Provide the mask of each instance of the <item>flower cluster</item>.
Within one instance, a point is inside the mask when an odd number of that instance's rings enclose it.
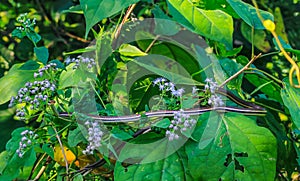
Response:
[[[89,143],[86,149],[84,151],[83,149],[83,154],[93,154],[93,150],[98,149],[101,145],[101,139],[103,135],[103,132],[102,132],[100,127],[98,123],[97,122],[87,121],[86,120],[85,124],[88,128],[88,141]]]
[[[208,100],[208,104],[209,104],[215,107],[223,106],[224,104],[223,99],[222,101],[221,97],[216,94],[216,91],[218,87],[218,84],[211,79],[207,78],[205,81],[206,83],[205,88],[204,86],[205,91],[210,93],[210,96]]]
[[[17,96],[13,96],[10,101],[9,106],[10,107],[14,106],[15,104],[24,103],[28,106],[30,106],[30,109],[33,110],[37,108],[40,108],[47,103],[49,98],[56,89],[56,86],[48,80],[47,79],[42,81],[27,82],[23,88],[19,89],[18,94]],[[19,118],[24,119],[26,112],[25,106],[17,110],[16,116],[21,117]]]
[[[75,63],[75,66],[74,64],[73,69],[77,69],[79,66],[83,64],[87,66],[88,69],[90,69],[94,67],[95,65],[96,67],[96,63],[94,59],[92,58],[84,57],[80,55],[78,56],[76,57],[78,58],[72,58],[68,57],[65,61],[65,62],[67,65],[71,63]]]
[[[44,74],[45,73],[51,71],[49,70],[54,71],[58,70],[58,68],[56,68],[57,64],[55,63],[50,63],[46,65],[38,70],[39,71],[34,73],[34,78],[37,78],[38,76],[42,77]]]
[[[25,28],[29,28],[33,27],[36,23],[36,18],[35,18],[31,21],[32,20],[27,17],[28,13],[23,13],[25,14],[21,14],[17,19],[17,20],[22,26],[23,27],[18,27],[16,28],[22,31],[26,30],[25,29]]]
[[[179,138],[179,136],[176,132],[180,131],[181,133],[185,131],[194,127],[197,122],[195,119],[189,118],[191,117],[187,114],[185,114],[183,110],[182,110],[175,112],[174,118],[171,122],[170,127],[169,125],[169,130],[166,131],[166,136],[168,137],[169,141],[171,141]]]
[[[177,89],[176,91],[175,84],[171,82],[167,82],[167,80],[166,79],[161,77],[162,78],[158,78],[153,81],[154,86],[156,85],[158,86],[160,91],[170,92],[171,94],[172,95],[176,97],[182,97],[183,93],[185,92],[183,88]]]
[[[19,147],[16,151],[16,152],[20,158],[22,158],[26,150],[26,148],[27,148],[31,145],[32,145],[33,140],[37,138],[35,137],[39,136],[32,131],[26,130],[22,132],[21,131],[21,135],[22,137],[19,143]]]

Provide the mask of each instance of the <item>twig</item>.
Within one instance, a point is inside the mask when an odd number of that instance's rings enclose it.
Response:
[[[229,78],[222,83],[219,87],[222,87],[230,81],[235,78],[244,71],[248,69],[251,64],[263,54],[262,53],[258,54],[259,55],[253,57],[244,67]]]
[[[161,35],[157,35],[147,48],[145,51],[145,53],[149,53],[148,52],[152,47],[157,40],[160,36]]]
[[[125,23],[129,17],[136,5],[137,4],[133,4],[130,6],[129,7],[121,23],[118,27],[114,35],[115,40],[119,35],[121,31],[122,27]]]

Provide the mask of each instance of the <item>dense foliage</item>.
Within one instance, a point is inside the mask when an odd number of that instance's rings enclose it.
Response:
[[[228,0],[168,0],[164,1],[138,0],[22,1],[7,0],[0,4],[0,37],[0,121],[1,127],[0,180],[180,180],[300,180],[300,136],[300,59],[299,20],[299,5],[298,0],[269,2],[268,0],[254,1]]]

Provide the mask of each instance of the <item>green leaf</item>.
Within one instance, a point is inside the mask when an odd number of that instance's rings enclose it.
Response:
[[[227,0],[227,1],[239,16],[250,26],[255,28],[256,29],[265,29],[265,28],[262,23],[257,14],[255,7],[254,7],[251,5],[240,0]],[[272,14],[268,12],[261,10],[259,10],[260,13],[264,20],[268,19],[274,21],[274,18]]]
[[[206,10],[200,9],[194,6],[192,2],[188,0],[167,0],[168,4],[171,14],[175,20],[191,29],[193,31],[213,40],[219,41],[225,44],[228,49],[232,49],[233,20],[231,16],[224,12],[220,10]]]
[[[187,181],[191,181],[193,180],[190,175],[188,171],[187,164],[187,160],[186,156],[183,151],[179,150],[166,158],[158,160],[154,162],[143,164],[134,164],[127,167],[123,167],[121,162],[117,162],[115,168],[114,180],[121,180],[125,181],[129,180],[142,181],[146,180],[153,181],[151,180],[159,181],[174,180],[179,181],[183,180]]]
[[[274,83],[269,83],[269,84],[267,83],[273,80],[271,80],[265,76],[259,73],[255,73],[257,74],[245,74],[245,76],[244,77],[252,84],[256,87],[258,87],[262,85],[266,85],[259,90],[271,98],[274,99],[280,103],[282,103],[282,99],[280,93],[281,88],[278,84]]]
[[[37,59],[45,65],[46,65],[49,57],[49,53],[47,48],[43,46],[44,47],[34,47],[34,52],[37,57]]]
[[[156,55],[152,55],[150,56],[140,57],[136,60],[131,61],[130,63],[132,62],[137,64],[142,67],[151,72],[166,78],[172,82],[176,84],[189,85],[195,85],[196,81],[190,78],[189,74],[185,71],[187,70],[175,70],[169,69],[169,71],[166,67],[156,67],[155,63],[158,63],[158,66],[161,65],[167,65],[167,61],[165,57],[164,56]],[[176,68],[180,69],[183,67],[177,67]],[[153,65],[152,63],[153,61]]]
[[[53,160],[54,158],[54,152],[53,148],[51,148],[50,144],[46,143],[47,144],[43,144],[42,149],[45,153],[47,153]]]
[[[176,22],[171,20],[158,6],[154,6],[156,7],[152,10],[152,12],[154,15],[156,24],[154,32],[159,35],[164,35],[171,36],[176,34],[180,31],[180,27]]]
[[[82,132],[83,129],[85,129],[84,126],[80,125],[77,125],[79,126],[75,129],[70,131],[68,137],[68,145],[71,147],[73,147],[78,146],[76,145],[82,142],[85,142],[86,140]]]
[[[112,136],[113,136],[118,139],[123,140],[123,141],[126,140],[133,138],[132,135],[131,135],[127,132],[123,130],[119,129],[121,128],[115,127],[111,130]]]
[[[2,175],[3,171],[7,165],[9,161],[10,157],[11,154],[7,151],[4,151],[0,153],[0,175]]]
[[[56,68],[65,69],[65,65],[60,61],[56,59],[49,61],[49,63],[55,63],[56,64]]]
[[[230,59],[226,58],[224,59],[219,60],[220,63],[222,68],[223,68],[224,72],[226,75],[226,79],[230,77],[244,67]],[[239,75],[234,79],[227,84],[228,88],[231,89],[236,90],[240,90],[242,82],[243,77],[243,73]]]
[[[82,9],[83,10],[86,22],[86,29],[85,38],[86,38],[88,34],[90,29],[98,22],[107,17],[109,17],[117,13],[122,10],[122,9],[127,7],[132,4],[139,2],[139,0],[87,0],[80,0],[80,4]]]
[[[40,66],[40,64],[35,61],[31,60],[29,60],[23,64],[20,68],[20,70],[37,70]]]
[[[299,112],[300,108],[300,93],[299,89],[297,89],[290,85],[288,77],[283,80],[284,82],[284,87],[281,91],[281,96],[283,100],[284,104],[289,110],[290,113],[292,117],[293,122],[297,128],[298,129],[300,130],[300,116]]]
[[[242,115],[235,113],[228,113],[221,115],[212,112],[202,115],[200,118],[194,132],[192,137],[196,138],[197,142],[191,141],[188,142],[185,147],[189,162],[189,169],[195,181],[196,180],[274,180],[276,172],[276,160],[277,156],[276,149],[276,141],[271,132],[267,129],[256,125],[256,121]]]
[[[265,31],[263,30],[256,30],[254,31],[253,42],[254,46],[258,48],[260,50],[264,52],[268,52],[271,48],[271,46],[268,40],[267,41],[267,36]],[[242,34],[246,39],[249,43],[252,43],[252,30],[250,26],[243,22],[241,24],[241,32]]]
[[[132,56],[130,57],[137,56],[144,56],[148,54],[143,52],[135,46],[133,46],[129,44],[122,44],[120,48],[119,49],[119,53],[124,56]]]
[[[15,64],[5,76],[0,79],[0,104],[3,104],[10,100],[12,96],[13,96],[17,95],[17,91],[22,87],[24,86],[26,82],[33,80],[33,73],[37,70],[23,70],[19,68],[23,65],[25,64]]]
[[[161,128],[168,128],[170,126],[171,122],[168,118],[165,118],[155,123],[153,126]]]
[[[22,31],[18,29],[14,29],[12,33],[12,36],[15,37],[19,38],[20,39],[24,38],[26,36],[26,32],[24,31]]]
[[[36,44],[41,40],[41,36],[39,34],[32,30],[28,31],[26,31],[26,34],[29,39],[35,44]]]

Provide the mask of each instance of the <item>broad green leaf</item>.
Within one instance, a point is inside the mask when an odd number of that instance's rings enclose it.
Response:
[[[265,31],[263,30],[259,30],[255,29],[254,31],[253,42],[254,46],[256,47],[263,52],[268,52],[271,48],[271,46],[268,40],[267,41],[267,36]],[[250,26],[243,22],[241,24],[241,32],[242,34],[246,39],[249,43],[252,43],[252,30]]]
[[[262,23],[257,14],[255,7],[254,7],[251,5],[240,0],[227,0],[227,1],[240,17],[250,26],[255,28],[256,29],[265,29],[265,28]],[[264,20],[268,19],[274,21],[274,18],[272,14],[268,12],[261,10],[259,10],[260,13]]]
[[[197,33],[213,40],[219,41],[225,44],[228,49],[232,49],[233,20],[231,16],[224,12],[220,10],[206,10],[200,9],[194,6],[192,2],[188,0],[167,0],[171,14],[175,20],[181,23]]]
[[[142,57],[140,57],[136,60],[131,61],[133,62],[144,68],[149,71],[156,74],[166,78],[172,82],[176,84],[191,85],[195,85],[196,81],[190,78],[188,72],[180,67],[180,66],[175,68],[181,69],[181,70],[173,72],[172,70],[165,68],[161,68],[151,65],[151,62],[156,62],[159,64],[163,65],[167,65],[166,62],[166,58],[162,56],[154,55],[150,56],[152,57],[145,56],[144,58]]]
[[[175,61],[176,61],[176,66],[172,66],[175,67],[175,68],[179,66],[179,65],[187,71],[190,75],[194,74],[200,70],[204,68],[205,67],[201,67],[202,65],[207,63],[204,57],[203,56],[199,56],[199,57],[194,56],[194,52],[188,51],[188,47],[183,47],[185,48],[178,46],[174,41],[174,45],[173,43],[165,42],[166,43],[161,43],[152,47],[148,53],[151,57],[152,55],[150,54],[161,55],[167,57]],[[193,76],[193,79],[198,80],[204,79],[200,74],[196,74],[198,75]],[[159,63],[160,64],[163,65],[165,64],[158,62],[160,61],[155,61],[157,62],[155,66],[160,67]],[[189,33],[187,38],[196,38],[194,39],[198,41],[198,40],[201,41],[201,39],[196,39],[197,37],[189,37]],[[185,41],[188,42],[192,42],[189,40]],[[174,70],[168,70],[171,71],[176,71]],[[167,70],[170,68],[166,68]]]
[[[81,67],[77,69],[73,69],[74,64],[72,63],[66,67],[66,70],[61,73],[59,81],[59,89],[63,89],[69,87],[74,87],[78,86],[81,82],[87,82],[92,80],[90,79],[95,79],[95,75],[93,72],[89,72],[82,69],[81,68]]]
[[[33,73],[37,70],[21,70],[20,67],[25,64],[15,64],[5,76],[0,79],[0,104],[3,104],[10,100],[12,96],[18,95],[17,94],[17,92],[20,88],[24,86],[26,82],[33,80]]]
[[[284,87],[281,91],[281,96],[283,100],[284,104],[289,110],[290,113],[292,117],[293,122],[297,128],[298,129],[300,130],[300,116],[299,112],[300,108],[300,90],[291,86],[288,79],[286,77],[284,80]]]
[[[266,85],[260,88],[261,93],[262,92],[268,96],[270,98],[274,99],[280,103],[282,103],[282,99],[280,93],[281,88],[278,84],[274,83],[267,83],[271,81],[270,79],[266,77],[262,74],[258,73],[254,74],[245,74],[245,76],[244,77],[252,84],[257,87],[261,86],[262,85]]]
[[[270,131],[265,128],[257,126],[256,121],[242,115],[235,113],[228,113],[221,115],[212,112],[202,115],[199,119],[198,124],[193,134],[193,136],[198,142],[190,141],[186,144],[185,149],[188,157],[189,163],[188,167],[195,181],[196,180],[262,180],[274,180],[276,172],[276,147],[276,140]],[[209,127],[213,125],[213,129]]]
[[[38,60],[44,64],[45,65],[46,65],[49,57],[49,53],[47,48],[43,46],[44,47],[34,47],[34,52]]]
[[[25,152],[25,153],[22,158],[18,157],[19,156],[15,153],[11,156],[9,161],[6,166],[6,167],[3,172],[1,176],[0,174],[0,180],[12,180],[16,178],[17,178],[20,173],[21,169],[22,169],[27,166],[32,166],[34,163],[36,159],[36,154],[33,148],[32,148]]]
[[[86,38],[88,34],[90,29],[97,23],[103,19],[107,17],[109,17],[117,13],[130,5],[138,2],[140,0],[80,0],[80,4],[82,9],[83,10],[86,22],[86,31],[85,36]]]
[[[138,56],[144,56],[148,54],[143,52],[135,46],[133,46],[129,44],[122,44],[120,48],[119,49],[119,53],[124,56],[131,56],[129,57]]]
[[[151,180],[159,181],[163,181],[170,180],[179,181],[183,180],[187,181],[191,181],[193,180],[190,175],[188,171],[187,164],[187,160],[186,156],[182,150],[178,150],[173,154],[163,159],[157,160],[156,162],[152,162],[143,164],[134,164],[126,167],[123,167],[121,162],[117,162],[115,169],[114,180],[130,181],[128,180],[142,181],[146,180],[153,181]],[[164,154],[164,150],[160,150],[160,154]],[[160,149],[159,147],[155,149]],[[139,151],[143,152],[142,150]],[[161,143],[164,144],[166,143]]]

